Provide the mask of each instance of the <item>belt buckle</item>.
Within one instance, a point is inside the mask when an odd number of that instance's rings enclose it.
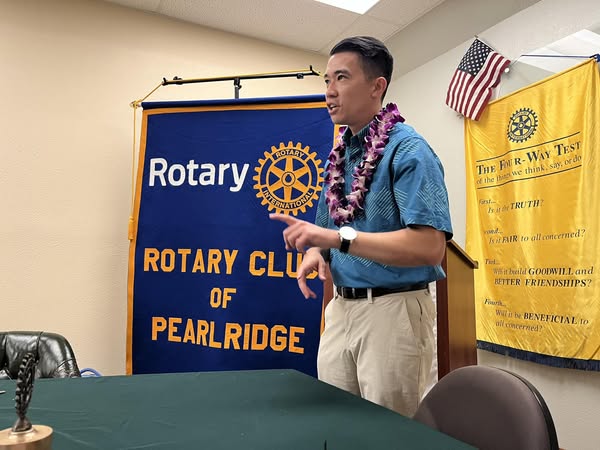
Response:
[[[351,293],[352,293],[350,298],[356,299],[357,298],[356,293],[356,288],[352,287],[351,289],[350,287]]]

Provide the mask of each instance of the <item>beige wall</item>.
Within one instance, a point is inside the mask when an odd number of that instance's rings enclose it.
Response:
[[[82,367],[91,366],[106,374],[123,374],[125,369],[125,353],[128,247],[127,226],[130,209],[133,115],[129,103],[146,95],[165,77],[195,78],[304,69],[311,65],[323,71],[327,60],[321,55],[298,51],[203,28],[94,0],[0,0],[0,208],[0,297],[1,301],[0,330],[52,330],[66,335],[72,343]],[[241,97],[315,94],[324,92],[321,77],[307,77],[303,79],[255,80],[243,82]],[[233,98],[233,86],[230,82],[162,87],[149,100]]]
[[[92,366],[106,374],[125,373],[126,287],[128,247],[126,232],[130,205],[132,113],[129,103],[144,96],[165,77],[203,77],[304,68],[311,64],[323,71],[326,61],[324,57],[230,35],[93,0],[0,0],[0,121],[0,298],[2,303],[0,329],[51,329],[65,334],[72,341],[82,366]],[[462,121],[442,103],[447,84],[468,43],[393,81],[388,98],[398,102],[406,119],[427,137],[445,164],[457,242],[464,246],[465,224],[464,150]],[[519,372],[540,388],[555,416],[561,445],[569,450],[597,450],[596,423],[600,413],[600,374],[551,368],[480,351],[480,362]],[[598,0],[543,0],[483,33],[483,37],[511,58],[600,21]],[[241,97],[322,93],[322,79],[310,76],[304,80],[245,81]],[[234,89],[229,83],[162,87],[149,100],[184,98],[231,98]],[[451,23],[439,24],[439,39],[443,39],[445,30]]]
[[[456,239],[463,247],[465,240],[465,172],[463,120],[443,103],[449,82],[456,67],[472,40],[471,40],[392,82],[389,92],[390,99],[398,102],[402,113],[429,141],[444,163],[451,204],[451,210]],[[540,391],[546,400],[554,417],[561,447],[571,450],[596,450],[600,447],[597,436],[598,417],[600,417],[600,373],[555,368],[514,359],[484,351],[478,351],[479,363],[503,368],[520,374],[532,382]],[[596,0],[574,0],[569,3],[557,0],[542,0],[480,34],[482,38],[506,56],[512,59],[560,39],[570,34],[600,22],[600,2]],[[516,70],[504,76],[501,87],[506,94],[506,87],[516,80],[529,85],[523,77],[527,75]],[[453,24],[440,24],[438,38],[443,39],[445,28]]]

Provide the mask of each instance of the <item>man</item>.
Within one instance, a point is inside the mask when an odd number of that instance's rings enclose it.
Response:
[[[315,225],[280,213],[270,217],[288,224],[283,233],[286,248],[306,253],[298,270],[298,285],[306,298],[317,296],[307,285],[306,276],[316,269],[323,281],[329,261],[336,293],[325,309],[325,326],[320,342],[317,365],[319,379],[408,416],[414,415],[425,388],[432,363],[434,307],[428,288],[429,283],[445,276],[440,266],[447,240],[452,236],[447,195],[441,163],[424,139],[406,124],[393,103],[382,109],[382,102],[392,76],[393,58],[382,42],[370,37],[353,37],[341,41],[331,51],[325,75],[327,108],[334,123],[347,126],[330,155]]]

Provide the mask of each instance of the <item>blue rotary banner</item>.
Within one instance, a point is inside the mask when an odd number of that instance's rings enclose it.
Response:
[[[268,212],[281,212],[313,221],[322,185],[324,165],[333,140],[334,128],[326,109],[323,96],[294,97],[213,101],[158,102],[144,103],[129,260],[127,372],[134,374],[168,372],[290,368],[315,376],[322,302],[304,299],[297,286],[296,274],[303,255],[285,251],[281,224],[269,220]],[[321,282],[314,280],[312,286],[321,297]]]

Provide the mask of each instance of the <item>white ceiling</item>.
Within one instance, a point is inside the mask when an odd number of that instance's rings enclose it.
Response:
[[[446,0],[381,0],[366,13],[361,15],[311,0],[105,0],[113,3],[162,15],[212,28],[301,49],[328,54],[331,46],[344,37],[355,35],[370,35],[385,41],[396,33]]]
[[[381,0],[365,14],[361,15],[311,0],[102,0],[115,4],[196,24],[202,26],[295,48],[327,55],[331,47],[342,38],[354,35],[368,35],[378,37],[390,48],[395,60],[394,76],[398,77],[469,40],[510,16],[541,0]]]
[[[583,29],[564,38],[549,44],[544,47],[530,51],[527,55],[548,55],[545,57],[521,56],[518,60],[518,62],[538,67],[552,73],[560,72],[584,61],[589,57],[600,53],[600,23],[596,32],[589,29]]]

